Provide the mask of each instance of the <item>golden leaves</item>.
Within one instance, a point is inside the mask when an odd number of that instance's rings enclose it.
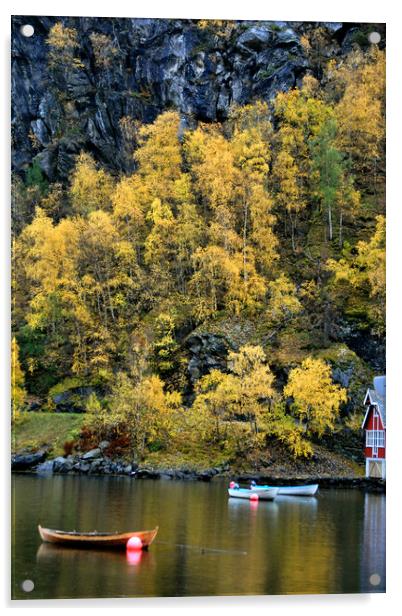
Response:
[[[284,389],[284,395],[292,397],[294,401],[294,408],[297,415],[306,422],[307,430],[321,436],[327,428],[332,429],[339,412],[340,404],[347,401],[347,391],[332,382],[331,367],[322,360],[309,357],[304,360],[299,368],[295,368],[290,372],[288,382]]]

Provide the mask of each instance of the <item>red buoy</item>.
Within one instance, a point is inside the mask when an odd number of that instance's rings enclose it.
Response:
[[[259,499],[259,498],[258,494],[254,493],[252,493],[249,498],[251,502],[252,501],[258,501]]]
[[[131,551],[135,551],[142,550],[143,545],[142,542],[141,538],[136,536],[133,536],[128,540],[126,546],[127,550]]]

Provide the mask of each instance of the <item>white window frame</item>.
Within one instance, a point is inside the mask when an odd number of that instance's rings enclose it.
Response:
[[[385,448],[385,430],[366,430],[366,447],[379,448]]]

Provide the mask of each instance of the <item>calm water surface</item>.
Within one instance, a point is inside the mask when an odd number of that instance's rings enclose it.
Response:
[[[12,595],[14,599],[228,595],[385,592],[385,496],[352,490],[321,490],[316,497],[279,497],[273,502],[252,503],[227,497],[227,481],[199,482],[134,480],[123,477],[43,477],[19,474],[12,477],[14,523],[12,549]],[[120,553],[59,547],[41,543],[37,528],[39,523],[44,526],[69,530],[128,531],[160,527],[158,535],[150,550],[128,558],[125,552]],[[34,581],[34,590],[29,593],[23,591],[20,584],[27,579]]]

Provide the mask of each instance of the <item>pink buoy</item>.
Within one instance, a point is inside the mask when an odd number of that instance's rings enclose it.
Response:
[[[128,540],[126,546],[127,550],[132,551],[142,550],[143,545],[142,542],[141,538],[136,536],[133,536]]]
[[[229,485],[230,490],[231,489],[234,489],[236,484],[235,483],[234,481],[231,481]]]
[[[258,494],[254,493],[252,494],[251,494],[249,498],[251,500],[249,501],[254,501],[254,502],[259,500],[259,498]]]

